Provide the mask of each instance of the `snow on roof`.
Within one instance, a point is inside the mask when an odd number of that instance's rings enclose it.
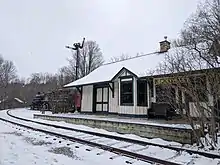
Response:
[[[96,69],[86,76],[73,82],[66,85],[63,87],[69,87],[83,85],[96,83],[101,82],[111,81],[114,76],[123,68],[125,68],[133,73],[137,76],[140,77],[149,76],[148,70],[149,71],[155,69],[158,64],[162,61],[164,60],[164,53],[160,53],[156,52],[154,53],[148,54],[135,57],[125,60],[117,62],[105,64]]]
[[[162,53],[156,52],[139,56],[135,57],[125,60],[117,62],[105,64],[96,69],[86,76],[73,82],[66,85],[63,87],[71,87],[85,85],[97,83],[102,82],[107,82],[111,81],[118,72],[123,68],[127,69],[138,77],[155,76],[155,75],[166,74],[156,71],[160,66],[164,62],[166,61],[167,57],[168,56],[172,57],[179,53],[179,54],[184,53],[186,57],[191,58],[192,63],[195,63],[194,66],[196,66],[195,70],[206,69],[207,69],[207,63],[203,62],[198,65],[196,60],[195,59],[196,56],[191,56],[190,54],[191,52],[187,49],[183,47],[175,47],[177,48],[172,48],[170,49],[166,52]]]
[[[15,100],[21,103],[24,103],[24,101],[23,101],[18,98],[14,98]]]

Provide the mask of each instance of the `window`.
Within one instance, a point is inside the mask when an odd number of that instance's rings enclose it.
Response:
[[[195,98],[191,98],[192,100],[190,101],[194,101],[198,96],[198,101],[203,102],[209,101],[208,100],[207,89],[206,78],[202,76],[199,77],[199,76],[195,77],[190,77],[190,83],[189,85],[191,89],[190,88],[190,92],[193,94],[191,95]]]
[[[183,103],[182,97],[182,93],[181,89],[178,88],[178,96],[177,94],[178,103],[181,104]]]
[[[154,97],[154,90],[153,79],[149,79],[148,81],[149,85],[150,95],[150,97]]]
[[[156,88],[156,102],[163,102],[170,103],[172,104],[176,102],[176,99],[175,88],[171,87],[172,86],[162,85],[157,85]]]
[[[129,79],[121,79],[120,88],[121,94],[120,92],[121,105],[133,105],[133,79],[131,78],[127,78]]]
[[[137,105],[140,106],[148,106],[147,90],[147,82],[145,81],[137,81]]]

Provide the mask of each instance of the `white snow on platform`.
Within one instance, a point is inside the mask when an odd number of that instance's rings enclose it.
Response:
[[[191,126],[188,124],[170,124],[162,123],[165,121],[151,121],[146,118],[142,119],[132,118],[112,117],[97,115],[85,115],[77,113],[68,113],[52,114],[51,112],[47,112],[43,115],[46,115],[60,117],[76,118],[85,119],[97,120],[108,121],[116,122],[129,123],[138,124],[149,125],[156,126],[165,127],[185,129],[191,129]],[[43,113],[39,112],[36,112],[33,114],[37,114],[41,115]]]

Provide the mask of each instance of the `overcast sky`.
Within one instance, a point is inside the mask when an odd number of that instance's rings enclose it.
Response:
[[[157,49],[159,45],[159,41],[163,40],[163,36],[168,36],[168,39],[173,39],[177,37],[184,22],[194,10],[195,11],[198,0],[0,0],[0,53],[6,59],[12,60],[15,64],[17,68],[19,76],[27,77],[34,72],[46,72],[55,73],[61,67],[68,64],[66,58],[71,56],[70,51],[64,47],[82,39],[83,36],[88,40],[95,40],[99,45],[107,62],[112,56],[119,56],[123,53],[133,56],[138,53],[149,53]]]

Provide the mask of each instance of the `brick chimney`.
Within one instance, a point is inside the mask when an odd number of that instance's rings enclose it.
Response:
[[[167,52],[170,48],[170,43],[171,42],[167,41],[167,36],[164,37],[165,40],[160,42],[160,52],[159,50],[160,53]]]

